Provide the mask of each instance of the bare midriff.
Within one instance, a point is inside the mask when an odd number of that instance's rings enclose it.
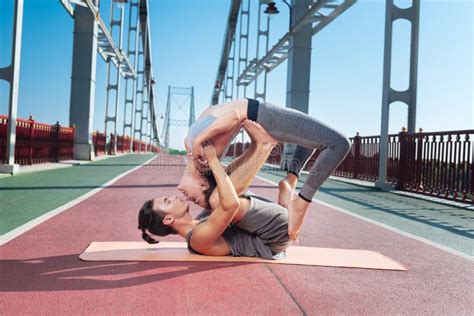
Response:
[[[198,120],[210,115],[217,117],[232,112],[236,111],[239,116],[239,122],[231,131],[227,133],[221,134],[212,138],[211,140],[213,144],[216,149],[217,156],[220,157],[223,155],[223,152],[234,136],[238,133],[241,128],[241,123],[247,119],[247,115],[248,99],[238,99],[231,102],[226,103],[208,107],[200,116]]]

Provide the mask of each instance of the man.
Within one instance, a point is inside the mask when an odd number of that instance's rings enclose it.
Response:
[[[262,136],[262,130],[256,122],[245,122],[244,127],[252,138],[253,148],[245,157],[237,160],[227,169],[234,169],[230,177],[219,161],[214,146],[207,143],[204,147],[204,154],[216,183],[216,188],[207,201],[201,200],[201,205],[207,204],[211,211],[204,215],[199,219],[193,219],[189,213],[189,203],[176,197],[162,197],[145,202],[139,213],[139,224],[138,228],[142,230],[142,237],[149,243],[159,242],[151,235],[160,236],[165,236],[169,234],[177,234],[185,238],[188,244],[188,249],[192,252],[207,255],[257,256],[266,259],[281,258],[285,250],[291,243],[288,233],[288,213],[286,209],[276,203],[272,203],[251,195],[239,196],[238,191],[242,194],[248,187],[258,171],[266,160],[276,142],[267,134]]]

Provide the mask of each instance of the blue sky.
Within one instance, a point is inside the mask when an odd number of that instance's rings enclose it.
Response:
[[[310,114],[351,136],[358,132],[362,135],[379,135],[380,131],[385,5],[384,0],[360,0],[313,38],[312,47]],[[417,128],[421,127],[426,131],[473,129],[473,5],[471,0],[421,0],[417,109]],[[196,111],[197,115],[209,104],[221,50],[230,1],[218,0],[150,0],[151,32],[157,99],[156,113],[164,113],[166,102],[168,85],[184,87],[194,86]],[[72,47],[73,20],[66,12],[58,0],[25,0],[18,116],[24,119],[31,115],[41,122],[68,124]],[[395,24],[393,73],[392,82],[395,88],[404,88],[408,71],[407,40],[409,23],[402,21]],[[0,0],[0,68],[9,63],[10,51],[11,14],[13,10],[13,0]],[[287,62],[268,74],[267,101],[285,106]],[[98,56],[94,129],[104,130],[106,71],[106,63]],[[270,48],[286,32],[288,25],[288,10],[280,0],[275,0],[281,12],[271,20]],[[398,132],[406,123],[407,107],[403,104],[393,104],[391,108],[390,133]],[[255,58],[257,0],[252,0],[249,57]],[[8,114],[8,84],[0,80],[0,114]],[[186,129],[174,127],[171,139],[171,147],[181,148]],[[102,18],[108,23],[110,0],[101,0]],[[117,130],[122,131],[123,119],[120,111]],[[247,97],[253,97],[253,86],[248,89]],[[180,118],[180,111],[174,110],[176,120]],[[395,1],[405,6],[407,1]],[[178,103],[185,101],[177,97]]]

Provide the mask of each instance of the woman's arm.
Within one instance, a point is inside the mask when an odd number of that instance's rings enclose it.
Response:
[[[237,124],[240,124],[241,117],[236,109],[218,117],[211,125],[198,135],[196,137],[191,145],[192,149],[192,158],[197,161],[203,160],[203,156],[202,145],[206,140],[211,140],[214,136],[226,133],[233,131]]]

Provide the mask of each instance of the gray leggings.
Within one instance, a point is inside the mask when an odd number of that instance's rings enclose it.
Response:
[[[312,155],[316,149],[321,149],[320,153],[309,173],[309,175],[298,195],[309,202],[310,202],[318,189],[343,160],[349,151],[351,146],[349,139],[341,133],[305,113],[293,109],[276,106],[267,102],[260,102],[258,106],[258,113],[256,121],[273,137],[279,142],[297,144],[294,155],[288,167],[288,172],[298,176],[308,160]]]

